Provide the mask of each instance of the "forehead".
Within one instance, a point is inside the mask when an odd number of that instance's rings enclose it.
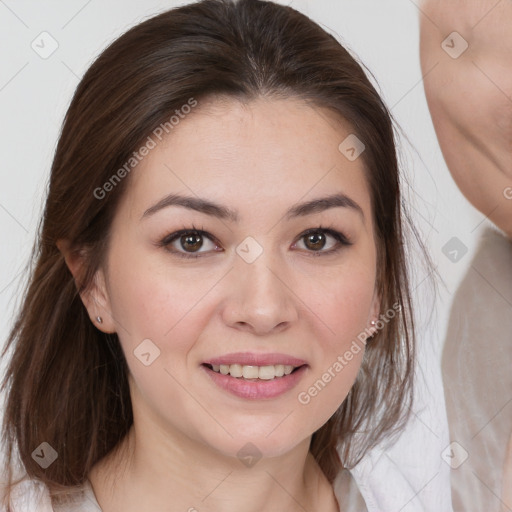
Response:
[[[244,104],[236,99],[222,98],[201,103],[189,114],[184,116],[161,141],[153,137],[157,144],[133,171],[127,193],[131,198],[130,203],[141,210],[164,194],[179,192],[215,199],[240,211],[243,219],[243,209],[253,206],[261,212],[261,207],[292,203],[340,191],[352,197],[370,215],[370,201],[362,158],[351,161],[339,150],[339,145],[353,132],[349,124],[326,109],[321,109],[298,99],[277,99],[260,98]]]

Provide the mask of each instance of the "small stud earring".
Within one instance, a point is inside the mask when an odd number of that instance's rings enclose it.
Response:
[[[96,317],[97,322],[101,324],[103,321],[101,317],[99,316]]]
[[[371,323],[372,326],[375,326],[376,325],[376,321],[374,320],[372,320]]]

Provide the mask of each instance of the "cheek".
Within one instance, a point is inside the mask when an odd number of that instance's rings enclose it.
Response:
[[[142,254],[132,253],[131,258],[117,258],[118,263],[110,275],[111,291],[111,306],[114,317],[121,326],[121,332],[132,338],[133,343],[149,337],[164,343],[172,334],[186,325],[194,328],[195,324],[190,324],[189,317],[200,304],[211,286],[210,282],[198,273],[194,275],[190,273],[184,278],[183,271],[178,268],[173,269],[159,259],[154,259]]]
[[[330,344],[339,347],[353,339],[368,326],[367,324],[372,307],[375,285],[375,274],[370,267],[360,268],[353,266],[341,271],[331,279],[325,280],[323,286],[317,287],[311,297],[314,310],[329,328],[331,336],[327,338]]]
[[[359,274],[352,272],[333,282],[315,297],[320,318],[328,328],[323,330],[328,334],[315,340],[321,347],[314,369],[297,394],[297,402],[311,420],[313,430],[317,429],[331,417],[345,400],[357,377],[365,351],[365,346],[361,339],[364,335],[372,305],[374,290],[374,276],[369,272]]]

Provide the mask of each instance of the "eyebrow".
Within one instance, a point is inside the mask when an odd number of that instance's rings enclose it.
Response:
[[[227,207],[202,198],[175,194],[169,194],[145,211],[142,216],[141,220],[148,217],[165,208],[172,206],[179,206],[221,219],[235,222],[239,222],[239,217],[238,212]],[[360,205],[348,196],[342,193],[335,194],[319,198],[295,205],[288,210],[283,217],[288,220],[296,217],[300,217],[322,212],[335,207],[341,207],[350,209],[360,214],[364,223],[364,213]]]

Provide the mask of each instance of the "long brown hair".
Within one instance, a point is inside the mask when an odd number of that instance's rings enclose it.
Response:
[[[20,466],[27,476],[41,481],[54,491],[82,485],[92,467],[121,441],[133,423],[127,365],[117,334],[106,334],[94,328],[78,293],[86,291],[105,258],[112,220],[130,177],[120,180],[99,200],[97,191],[125,165],[152,132],[192,98],[199,103],[215,94],[249,101],[260,96],[302,98],[314,106],[325,107],[349,123],[366,148],[362,155],[372,203],[378,259],[377,282],[382,311],[396,310],[395,319],[384,324],[368,346],[356,382],[338,411],[313,435],[310,450],[331,483],[341,467],[353,467],[369,449],[404,426],[411,401],[414,360],[413,319],[404,250],[399,168],[396,153],[394,127],[390,113],[358,63],[332,35],[294,9],[261,0],[205,0],[164,12],[130,29],[103,51],[82,78],[69,106],[53,161],[47,199],[33,256],[34,263],[18,314],[3,353],[12,352],[1,390],[8,390],[2,436],[10,466],[17,454]],[[76,284],[55,242],[63,239],[84,259],[84,271]],[[58,459],[44,470],[31,455],[43,441],[58,451]]]

